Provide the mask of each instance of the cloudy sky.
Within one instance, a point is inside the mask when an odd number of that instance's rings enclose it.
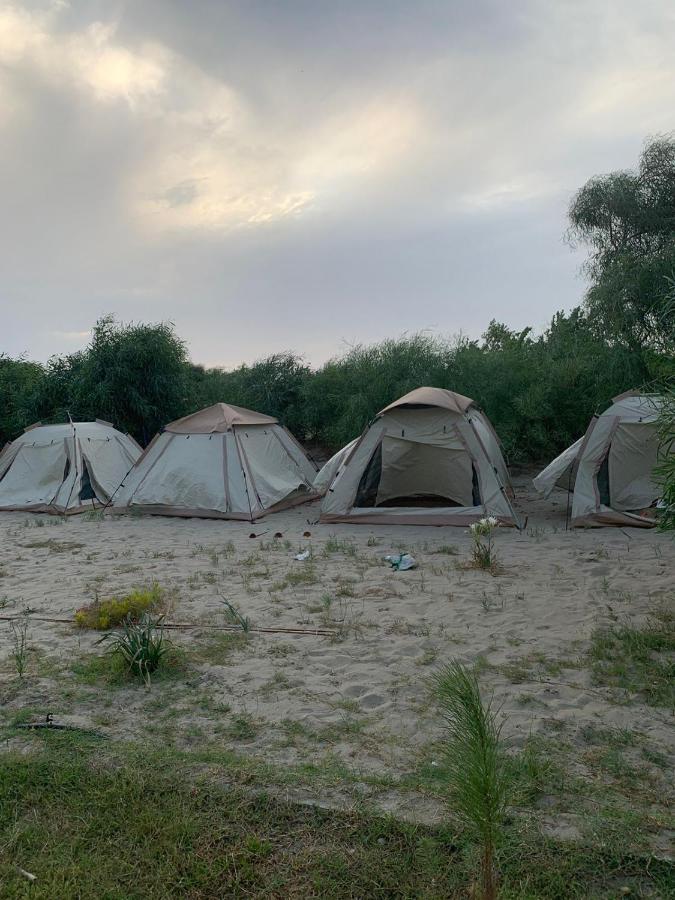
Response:
[[[0,2],[0,352],[42,359],[83,347],[93,321],[111,311],[124,321],[173,320],[196,362],[228,366],[283,349],[297,350],[315,364],[353,344],[418,330],[478,336],[493,316],[514,326],[544,326],[554,310],[576,306],[584,291],[581,260],[563,241],[566,210],[572,193],[592,174],[635,165],[645,136],[675,128],[675,4],[670,0],[230,0],[39,0]]]

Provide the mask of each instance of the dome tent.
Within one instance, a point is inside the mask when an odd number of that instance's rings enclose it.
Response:
[[[358,438],[353,440],[336,452],[322,467],[319,471],[314,480],[314,488],[320,495],[324,495],[330,486],[341,464],[357,442]]]
[[[312,486],[316,470],[292,435],[273,417],[223,403],[219,403],[171,423],[151,442],[115,498],[114,507],[116,512],[134,511],[151,514],[221,518],[252,521],[268,513],[318,497]]]
[[[18,438],[6,446],[0,455],[0,510],[22,510],[63,514],[77,513],[106,504],[141,454],[141,448],[131,437],[116,430],[109,422],[98,421],[31,426]]]
[[[517,525],[517,519],[509,499],[510,485],[508,472],[497,437],[488,419],[471,399],[444,389],[423,387],[410,392],[381,411],[342,459],[323,500],[320,521],[325,522],[358,522],[372,524],[418,524],[467,526],[487,515],[495,516],[502,524]]]
[[[585,435],[551,462],[533,481],[535,488],[547,498],[556,486],[572,492],[571,526],[631,525],[650,527],[656,523],[655,516],[645,517],[644,512],[653,507],[663,491],[655,478],[654,471],[658,461],[658,443],[657,420],[663,400],[661,396],[629,391],[615,398],[609,408],[591,420]]]

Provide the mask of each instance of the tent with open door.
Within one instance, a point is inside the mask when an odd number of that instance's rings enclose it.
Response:
[[[534,487],[546,497],[557,487],[571,492],[571,526],[625,525],[652,526],[656,521],[655,507],[663,489],[655,475],[658,458],[658,441],[657,420],[663,400],[660,396],[631,391],[614,398],[611,406],[601,414],[593,417],[585,435],[550,463],[534,480]]]
[[[273,417],[223,403],[217,404],[171,423],[152,441],[116,496],[114,505],[117,512],[134,511],[150,514],[238,519],[252,521],[264,515],[317,497],[312,484],[317,471],[292,435]]]
[[[97,420],[93,422],[78,422],[65,424],[32,426],[14,441],[6,446],[0,455],[0,510],[22,510],[63,514],[76,513],[106,505],[141,453],[141,449],[131,437],[120,432],[108,423]]]
[[[381,411],[341,460],[324,497],[321,509],[321,522],[358,522],[376,524],[468,525],[487,515],[495,516],[502,524],[517,525],[517,519],[509,499],[511,493],[508,472],[497,437],[488,419],[471,399],[447,390],[424,387],[410,392]]]

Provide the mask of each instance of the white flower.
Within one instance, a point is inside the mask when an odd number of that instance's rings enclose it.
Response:
[[[496,517],[490,516],[487,520],[487,521],[489,525],[494,527],[498,525],[498,521]]]

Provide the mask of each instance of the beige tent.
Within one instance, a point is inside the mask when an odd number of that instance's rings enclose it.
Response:
[[[329,459],[319,471],[314,480],[314,489],[320,495],[324,495],[330,486],[340,466],[357,442],[358,438],[351,441]]]
[[[654,507],[662,491],[654,475],[658,452],[657,419],[662,400],[659,396],[628,392],[616,398],[606,411],[592,419],[585,435],[549,464],[533,481],[535,488],[546,497],[557,487],[572,491],[571,526],[616,525],[634,525],[648,527],[655,523]]]
[[[223,403],[219,403],[170,424],[151,443],[115,498],[115,512],[134,510],[151,514],[254,520],[269,512],[307,501],[317,496],[312,485],[316,470],[294,438],[272,417]]]
[[[105,505],[141,454],[141,449],[131,437],[118,431],[108,423],[97,420],[92,422],[32,426],[17,439],[6,446],[0,455],[0,509],[70,514]]]
[[[509,499],[510,486],[508,472],[497,437],[488,419],[469,398],[443,389],[424,387],[411,392],[382,410],[350,449],[343,450],[321,506],[321,522],[359,522],[373,524],[469,525],[487,514],[497,517],[502,524],[518,524]]]

